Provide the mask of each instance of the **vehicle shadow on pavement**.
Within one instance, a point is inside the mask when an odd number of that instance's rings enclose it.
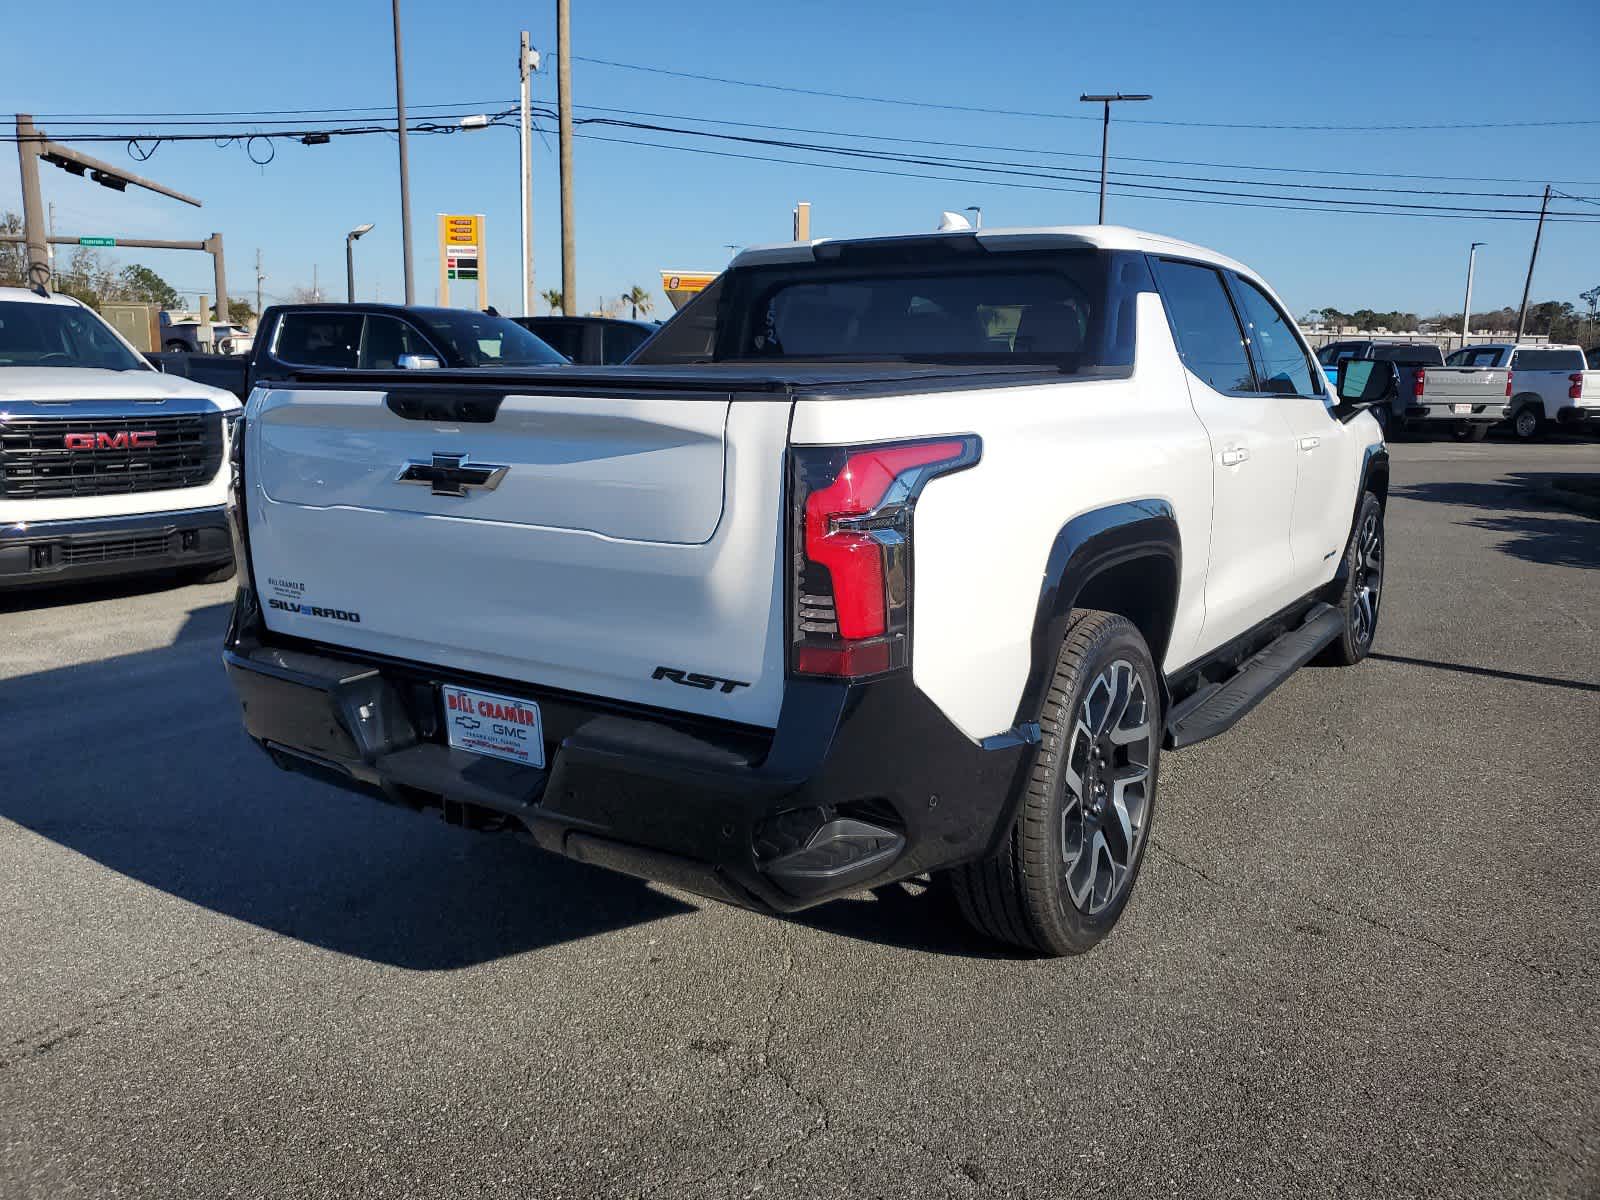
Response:
[[[1528,562],[1593,569],[1600,568],[1600,522],[1581,514],[1547,506],[1536,491],[1564,473],[1519,472],[1489,483],[1453,481],[1396,484],[1390,496],[1405,500],[1493,510],[1493,515],[1470,517],[1462,524],[1507,536],[1496,548],[1507,554]]]
[[[884,885],[858,897],[843,898],[784,918],[792,922],[823,932],[880,945],[957,958],[1020,960],[1035,957],[978,936],[962,917],[948,889],[919,879]]]
[[[0,613],[41,610],[102,601],[112,601],[178,589],[189,585],[190,577],[176,572],[166,572],[131,576],[100,581],[87,581],[68,584],[36,586],[0,592]]]
[[[170,647],[0,681],[0,730],[4,730],[9,779],[0,790],[0,816],[149,887],[215,912],[327,950],[387,965],[426,971],[460,968],[693,911],[692,906],[637,881],[541,852],[516,837],[456,830],[429,813],[413,813],[279,771],[246,736],[219,658],[230,605],[218,604],[195,610]]]

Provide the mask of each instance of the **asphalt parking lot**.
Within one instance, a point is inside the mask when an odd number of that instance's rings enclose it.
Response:
[[[1088,957],[1043,963],[1000,954],[962,932],[939,895],[904,886],[777,922],[541,855],[513,838],[472,834],[278,773],[245,738],[217,658],[232,586],[125,585],[0,602],[0,1194],[7,1197],[590,1196],[1600,1196],[1600,521],[1542,504],[1527,484],[1544,472],[1600,471],[1600,446],[1408,443],[1395,446],[1387,592],[1375,656],[1354,671],[1304,670],[1231,734],[1165,759],[1160,811],[1142,881],[1120,930]]]

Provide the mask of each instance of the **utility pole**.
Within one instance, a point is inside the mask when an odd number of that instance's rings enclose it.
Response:
[[[1103,104],[1102,156],[1099,195],[1098,224],[1105,224],[1110,112],[1110,105],[1114,102],[1124,102],[1147,101],[1153,98],[1150,94],[1086,94],[1080,95],[1080,102],[1098,102]]]
[[[1476,250],[1487,243],[1481,242],[1472,242],[1469,249],[1469,265],[1467,274],[1466,289],[1462,327],[1462,348],[1467,347],[1470,330],[1470,315]]]
[[[255,312],[258,322],[262,311],[262,283],[267,276],[263,274],[261,250],[257,247],[255,259],[256,288],[255,295]]]
[[[203,244],[203,248],[212,255],[214,268],[216,321],[223,324],[232,323],[227,292],[224,254],[222,234],[214,232]],[[201,315],[202,321],[205,319],[203,311]]]
[[[566,316],[578,316],[572,186],[572,111],[570,33],[570,0],[557,0],[558,99],[560,216],[562,259],[562,304]]]
[[[392,0],[392,16],[395,68],[395,80],[400,182],[404,289],[405,304],[414,305],[413,248],[411,222],[406,110],[405,106],[402,43],[400,12],[400,0]]]
[[[1547,184],[1544,193],[1523,294],[1516,339],[1520,342],[1525,332],[1531,285],[1542,236],[1542,230],[1552,191],[1551,186]]]
[[[321,299],[320,289],[318,281],[318,265],[314,263],[313,270],[312,303],[320,303]]]
[[[31,286],[46,287],[50,278],[49,254],[38,168],[38,157],[44,150],[44,140],[35,127],[31,115],[18,113],[15,118],[20,164],[25,239],[26,280]]]
[[[49,238],[53,238],[55,234],[55,202],[48,202],[48,232]],[[54,243],[47,240],[47,255],[52,279],[55,275],[55,254]]]
[[[522,314],[532,315],[535,284],[533,213],[533,195],[531,158],[530,74],[538,70],[540,60],[539,51],[530,47],[528,31],[524,30],[520,36],[519,56],[520,106],[521,233],[522,241]]]

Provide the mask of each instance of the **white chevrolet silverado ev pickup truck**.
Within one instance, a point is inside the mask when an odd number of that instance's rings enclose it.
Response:
[[[227,521],[229,432],[242,410],[237,399],[224,391],[156,371],[98,315],[73,298],[0,287],[0,590],[156,571],[180,571],[214,582],[233,574],[232,544]]]
[[[785,912],[908,877],[938,873],[979,931],[1047,955],[1087,950],[1118,920],[1150,839],[1161,752],[1221,733],[1312,657],[1349,665],[1368,653],[1382,596],[1388,458],[1368,405],[1388,382],[1368,368],[1349,372],[1340,401],[1275,295],[1249,268],[1193,245],[1115,227],[1070,227],[808,242],[745,251],[625,367],[304,374],[254,390],[246,409],[233,512],[243,572],[224,655],[249,733],[284,767],[442,813],[462,825],[522,830],[548,850],[762,911]]]

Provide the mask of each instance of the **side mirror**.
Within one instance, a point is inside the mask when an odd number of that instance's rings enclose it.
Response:
[[[1391,363],[1352,358],[1344,361],[1340,368],[1337,389],[1339,403],[1336,411],[1341,418],[1353,415],[1361,409],[1381,401],[1389,391],[1392,380]]]
[[[397,367],[402,370],[423,370],[438,369],[442,367],[441,361],[436,357],[430,355],[402,354],[397,358]]]

